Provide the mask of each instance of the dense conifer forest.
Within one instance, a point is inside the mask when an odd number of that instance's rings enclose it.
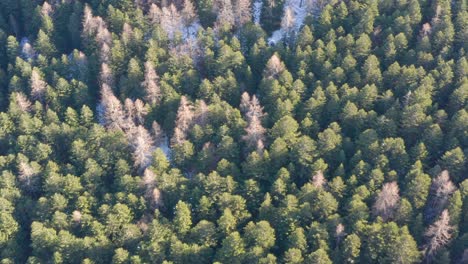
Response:
[[[140,263],[297,264],[360,263],[365,264],[468,263],[468,8],[465,0],[46,0],[0,0],[0,263],[136,264]]]

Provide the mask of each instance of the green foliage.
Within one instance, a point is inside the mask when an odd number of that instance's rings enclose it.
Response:
[[[251,11],[260,1],[233,0],[169,1],[94,0],[86,1],[54,1],[0,0],[0,263],[422,263],[459,263],[466,252],[468,209],[467,157],[468,141],[467,87],[468,83],[466,1],[329,1],[261,0],[260,23],[253,23]],[[294,12],[295,18],[283,19],[285,6],[300,1],[307,14],[301,26],[302,15]],[[274,32],[286,34],[276,43],[269,38]],[[277,31],[281,25],[291,25],[289,32]]]

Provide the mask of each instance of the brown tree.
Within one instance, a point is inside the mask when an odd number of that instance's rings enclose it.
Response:
[[[146,93],[145,98],[148,103],[152,104],[156,104],[160,102],[162,96],[158,81],[159,81],[159,77],[157,74],[152,62],[148,60],[145,64],[145,79],[142,84],[144,88]]]
[[[144,121],[145,118],[148,113],[148,110],[145,104],[140,99],[136,99],[134,103],[134,115],[133,113],[134,118],[133,120],[136,125],[143,125]]]
[[[42,78],[37,69],[33,68],[30,79],[31,95],[32,98],[36,100],[43,102],[47,89],[47,84]]]
[[[123,110],[121,102],[116,98],[111,89],[108,85],[104,83],[101,87],[101,101],[98,107],[98,111],[99,119],[100,123],[105,127],[112,130],[120,130],[127,126],[125,118],[125,113]]]
[[[400,198],[399,194],[399,190],[398,186],[396,182],[391,182],[383,185],[382,189],[378,195],[375,203],[373,207],[373,211],[375,216],[381,216],[384,221],[386,221],[393,218],[398,206]]]
[[[183,9],[181,10],[181,14],[183,22],[184,22],[184,26],[187,27],[196,22],[197,18],[197,16],[195,8],[192,1],[190,0],[184,0]]]
[[[110,68],[107,63],[102,63],[101,66],[100,76],[99,81],[100,79],[100,84],[103,85],[105,84],[109,86],[112,86],[114,82],[113,79],[114,79],[113,76],[112,72]]]
[[[100,56],[101,62],[105,63],[109,61],[110,52],[110,48],[112,45],[112,35],[108,29],[106,23],[100,16],[94,17],[92,13],[92,10],[87,4],[84,9],[83,22],[83,37],[89,42],[94,36],[94,39],[98,45],[101,53]]]
[[[31,103],[28,99],[23,93],[19,92],[13,94],[16,104],[22,112],[29,112],[31,107]]]
[[[192,104],[189,101],[185,96],[182,96],[180,102],[177,114],[176,122],[173,136],[171,140],[171,145],[176,145],[180,144],[185,141],[187,132],[191,126],[194,118],[194,113]]]
[[[83,13],[83,24],[82,22],[83,28],[83,34],[90,36],[94,33],[95,27],[95,26],[93,23],[93,16],[92,9],[88,6],[90,5],[85,5],[85,7]]]
[[[161,10],[155,3],[151,4],[150,8],[147,15],[150,20],[150,21],[153,25],[160,24],[161,22],[162,11]]]
[[[251,10],[251,1],[249,0],[234,0],[233,4],[234,8],[233,7],[234,13],[235,23],[237,27],[241,27],[242,26],[246,23],[251,21],[252,17]]]
[[[44,16],[49,16],[53,13],[53,9],[51,5],[46,1],[45,1],[42,6],[41,10],[41,14]]]
[[[241,112],[245,114],[249,109],[250,105],[250,95],[246,92],[244,92],[241,96],[241,98],[240,107],[239,107]]]
[[[249,120],[254,116],[255,116],[260,119],[261,119],[266,115],[263,111],[263,107],[261,106],[259,100],[254,94],[251,98],[248,94],[248,93],[245,92],[242,94],[240,108],[246,117],[247,121],[251,121]]]
[[[235,24],[235,19],[232,5],[231,0],[216,0],[215,3],[215,7],[217,14],[218,14],[216,23],[217,27],[221,27],[226,25],[230,27]]]
[[[335,230],[335,237],[337,241],[337,245],[340,244],[344,237],[347,235],[345,231],[345,227],[342,223],[338,224]]]
[[[133,155],[132,155],[134,162],[134,166],[142,170],[143,170],[151,164],[152,158],[152,153],[155,149],[153,140],[150,134],[143,126],[140,125],[135,127],[131,128],[127,134],[128,140],[129,138],[129,143],[133,150]]]
[[[149,203],[153,209],[157,208],[161,206],[162,206],[162,195],[160,191],[156,186],[156,176],[153,171],[149,170],[151,169],[146,168],[144,171],[142,181],[143,188],[145,189],[145,197],[149,202]]]
[[[285,34],[284,38],[286,39],[284,40],[289,40],[294,37],[295,23],[294,11],[293,11],[291,7],[287,7],[283,16],[281,23],[281,28],[284,32]]]
[[[257,118],[259,117],[255,115],[250,118],[248,126],[245,130],[247,134],[243,137],[249,147],[255,147],[259,151],[263,150],[264,145],[265,135],[266,129],[262,126],[260,118]]]
[[[32,46],[29,42],[27,42],[22,46],[21,51],[21,53],[23,57],[27,59],[31,59],[35,57],[35,52]]]
[[[135,126],[137,125],[141,125],[144,123],[144,119],[148,112],[148,111],[145,105],[140,99],[136,99],[135,101],[130,100],[132,99],[127,98],[124,103],[125,113],[126,113],[125,118],[126,124],[127,122],[127,127]]]
[[[280,59],[276,52],[269,60],[264,71],[264,77],[270,79],[274,79],[278,78],[281,73],[286,69],[284,64]]]
[[[182,18],[174,4],[172,4],[168,7],[163,7],[162,9],[162,13],[160,21],[160,23],[162,27],[165,31],[170,39],[173,40],[177,33],[181,31],[181,26],[183,25]]]
[[[326,180],[324,176],[322,171],[318,171],[312,178],[312,184],[317,188],[323,188],[326,183]]]
[[[18,165],[18,178],[21,188],[27,192],[32,193],[38,191],[40,188],[40,177],[39,177],[37,169],[32,166],[29,162],[25,161],[20,161]]]
[[[78,224],[80,223],[82,218],[82,213],[78,210],[76,210],[72,212],[72,217],[73,223],[74,221],[77,225]]]
[[[243,138],[247,143],[248,147],[254,147],[260,152],[263,150],[264,146],[265,135],[266,129],[262,126],[261,121],[264,116],[263,109],[255,95],[252,96],[250,102],[249,100],[250,96],[246,93],[243,93],[241,100],[241,105],[240,107],[244,113],[248,124],[247,128],[245,128],[246,134]]]
[[[131,41],[133,37],[133,29],[129,24],[125,23],[124,23],[121,36],[122,42],[127,46]]]
[[[452,236],[453,227],[450,224],[450,218],[447,208],[441,214],[438,220],[433,224],[426,229],[425,235],[428,240],[428,242],[425,248],[425,254],[427,260],[431,260],[440,248],[444,247],[450,240]]]
[[[205,126],[208,122],[208,118],[209,110],[204,100],[198,100],[195,113],[195,123],[201,126]]]
[[[447,205],[451,194],[457,189],[450,179],[449,173],[447,170],[443,170],[437,177],[433,179],[430,189],[429,197],[425,212],[426,221],[430,221],[436,217]]]

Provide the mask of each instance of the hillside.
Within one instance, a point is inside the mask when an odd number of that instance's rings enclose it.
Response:
[[[370,264],[403,263],[468,263],[468,9],[466,0],[345,0],[1,0],[0,5],[0,264],[21,263],[137,264],[141,263],[296,264],[361,263]]]

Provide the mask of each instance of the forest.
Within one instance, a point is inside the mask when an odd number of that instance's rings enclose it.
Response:
[[[173,264],[300,264],[360,263],[365,264],[409,264],[413,263],[468,264],[468,0],[42,0],[0,0],[0,264],[75,264],[131,264],[150,263]]]

